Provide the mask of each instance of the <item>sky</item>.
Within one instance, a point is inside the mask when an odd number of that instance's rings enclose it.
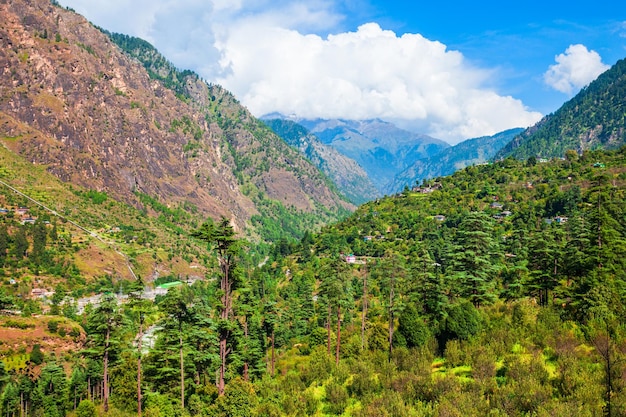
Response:
[[[484,1],[298,0],[60,0],[61,5],[72,8],[100,27],[147,40],[180,69],[192,69],[208,82],[223,85],[258,118],[273,111],[304,118],[383,119],[409,130],[428,135],[454,144],[465,139],[494,134],[509,128],[531,126],[543,116],[553,112],[616,62],[626,57],[626,6],[621,1],[529,0],[521,2]]]

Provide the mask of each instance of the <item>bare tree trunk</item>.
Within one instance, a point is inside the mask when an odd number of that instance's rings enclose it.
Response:
[[[394,320],[394,307],[393,303],[394,297],[394,278],[392,277],[391,279],[389,297],[389,361],[391,361],[393,349],[393,342]]]
[[[339,361],[339,357],[341,340],[340,331],[341,327],[340,306],[339,304],[337,307],[337,333],[336,354],[336,365],[338,366]]]
[[[603,361],[603,366],[605,373],[605,398],[606,402],[605,415],[612,417],[612,406],[611,401],[613,394],[613,385],[612,374],[614,370],[614,363],[611,359],[611,339],[609,327],[607,323],[606,334],[601,333],[594,337],[593,342],[595,348]]]
[[[276,331],[272,330],[271,341],[271,374],[272,378],[274,376],[275,368],[275,332]]]
[[[180,363],[180,371],[181,393],[181,408],[184,409],[185,405],[185,394],[184,371],[184,364],[183,351],[183,347],[182,328],[179,332],[179,341]]]
[[[108,412],[109,406],[108,401],[109,397],[108,380],[108,368],[109,354],[110,332],[110,326],[107,326],[106,334],[105,339],[105,344],[103,364],[103,408],[105,413]]]
[[[361,333],[362,349],[365,349],[365,338],[366,320],[368,305],[368,295],[367,282],[367,278],[368,270],[367,272],[367,265],[366,268],[363,280],[363,289],[362,310]]]
[[[331,308],[330,301],[328,305],[327,316],[327,320],[326,324],[327,332],[327,354],[330,355],[331,353],[331,332],[330,327],[331,323]]]
[[[601,233],[602,229],[601,218],[601,198],[599,193],[598,196],[598,250],[598,267],[600,270],[603,266],[602,261],[602,256],[601,252],[602,248],[602,238]]]
[[[227,259],[220,259],[222,270],[221,286],[220,286],[223,293],[221,299],[222,304],[221,319],[226,321],[229,319],[231,306],[231,299],[229,277],[229,268]],[[220,364],[218,386],[218,395],[220,396],[224,394],[225,386],[225,376],[226,358],[228,354],[227,347],[228,331],[225,331],[220,334],[220,340],[219,344],[220,348]]]
[[[248,361],[246,356],[246,360],[244,362],[244,368],[243,375],[245,382],[249,381],[249,366]],[[244,320],[244,336],[246,340],[247,342],[248,340],[248,326],[247,317],[245,317]]]
[[[137,373],[137,397],[138,413],[138,417],[141,417],[142,413],[142,403],[141,380],[142,375],[141,368],[142,350],[143,328],[143,316],[141,316],[140,319],[139,335],[138,340],[138,350]]]

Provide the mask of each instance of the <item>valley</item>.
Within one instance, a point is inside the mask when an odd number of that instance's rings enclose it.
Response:
[[[0,412],[1,416],[101,417],[347,416],[626,416],[626,132],[624,128],[625,60],[619,62],[539,124],[463,141],[453,146],[430,136],[407,132],[384,120],[307,119],[271,114],[258,120],[228,91],[172,64],[147,41],[98,28],[72,10],[46,0],[0,2],[0,260]]]

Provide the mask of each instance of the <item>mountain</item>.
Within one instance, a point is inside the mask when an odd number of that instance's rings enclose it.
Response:
[[[539,122],[516,137],[496,155],[496,158],[511,156],[522,159],[537,157],[547,158],[564,156],[566,150],[576,150],[580,155],[583,151],[601,148],[606,149],[616,149],[626,143],[626,60],[619,61],[555,112],[545,117]]]
[[[314,135],[309,132],[305,127],[291,120],[280,119],[268,119],[264,121],[273,131],[290,145],[296,148],[333,181],[341,192],[353,203],[358,205],[378,197],[380,193],[369,178],[367,174],[357,162],[343,155],[332,147],[324,144]]]
[[[353,120],[332,120],[316,119],[312,120],[291,118],[306,128],[322,142],[334,148],[344,155],[356,161],[365,171],[372,182],[381,194],[387,193],[389,184],[393,181],[395,175],[411,166],[417,160],[432,156],[449,147],[447,143],[437,139],[403,130],[390,123],[378,119],[357,121]]]
[[[296,237],[306,228],[314,227],[340,217],[355,208],[338,194],[327,177],[246,110],[229,92],[219,86],[207,83],[191,72],[179,72],[147,42],[123,36],[108,36],[79,15],[46,0],[0,2],[0,65],[4,72],[0,80],[0,143],[33,164],[41,165],[64,182],[92,189],[139,208],[149,209],[145,202],[151,199],[167,207],[180,208],[201,218],[226,216],[243,232],[254,238],[272,239],[283,231]]]
[[[504,131],[492,136],[488,136],[465,140],[456,145],[442,151],[434,157],[418,160],[410,167],[404,171],[396,175],[394,182],[391,188],[394,192],[400,191],[406,186],[411,187],[422,180],[427,179],[450,175],[459,170],[471,165],[475,165],[487,162],[501,149],[507,144],[518,134],[524,130],[521,128],[517,128]]]

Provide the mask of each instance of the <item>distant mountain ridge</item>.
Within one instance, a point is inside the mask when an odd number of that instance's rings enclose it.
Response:
[[[601,75],[555,112],[543,118],[540,122],[521,133],[496,154],[496,158],[511,156],[521,159],[533,157],[551,158],[564,156],[566,150],[574,150],[581,154],[584,150],[603,149],[616,149],[626,144],[626,60],[622,59]]]
[[[265,120],[267,125],[290,145],[296,148],[333,181],[341,192],[352,202],[358,205],[376,198],[381,195],[361,166],[355,161],[343,155],[332,147],[324,144],[314,135],[309,132],[305,127],[291,120],[281,118]]]
[[[427,136],[407,131],[399,128],[391,123],[377,119],[365,120],[351,120],[335,119],[331,120],[317,119],[312,120],[282,116],[298,123],[305,127],[323,143],[333,147],[344,155],[356,161],[364,170],[381,195],[385,193],[389,184],[393,182],[395,175],[409,167],[416,160],[433,156],[450,146],[447,142]],[[277,114],[262,116],[262,119],[277,118]]]
[[[489,136],[469,139],[453,146],[442,141],[402,130],[390,123],[377,120],[358,121],[344,120],[311,120],[274,113],[262,117],[276,133],[293,146],[300,149],[304,149],[302,141],[322,142],[335,149],[351,160],[369,162],[368,178],[377,188],[376,197],[399,192],[406,186],[410,187],[422,180],[449,175],[467,166],[487,162],[516,135],[523,131],[523,128],[514,128]],[[372,200],[371,195],[360,194],[363,201]],[[325,162],[315,162],[319,167],[325,166]],[[317,154],[315,158],[322,161],[324,156]],[[335,181],[340,176],[328,175]],[[397,169],[406,165],[401,171]],[[306,126],[312,127],[311,132]],[[302,139],[307,135],[308,139]]]
[[[442,151],[434,157],[416,161],[412,166],[397,175],[390,189],[396,192],[401,190],[405,186],[411,187],[423,180],[449,175],[468,166],[484,163],[492,159],[496,153],[512,140],[513,138],[524,130],[523,128],[515,128],[498,133],[495,135],[469,139]]]

